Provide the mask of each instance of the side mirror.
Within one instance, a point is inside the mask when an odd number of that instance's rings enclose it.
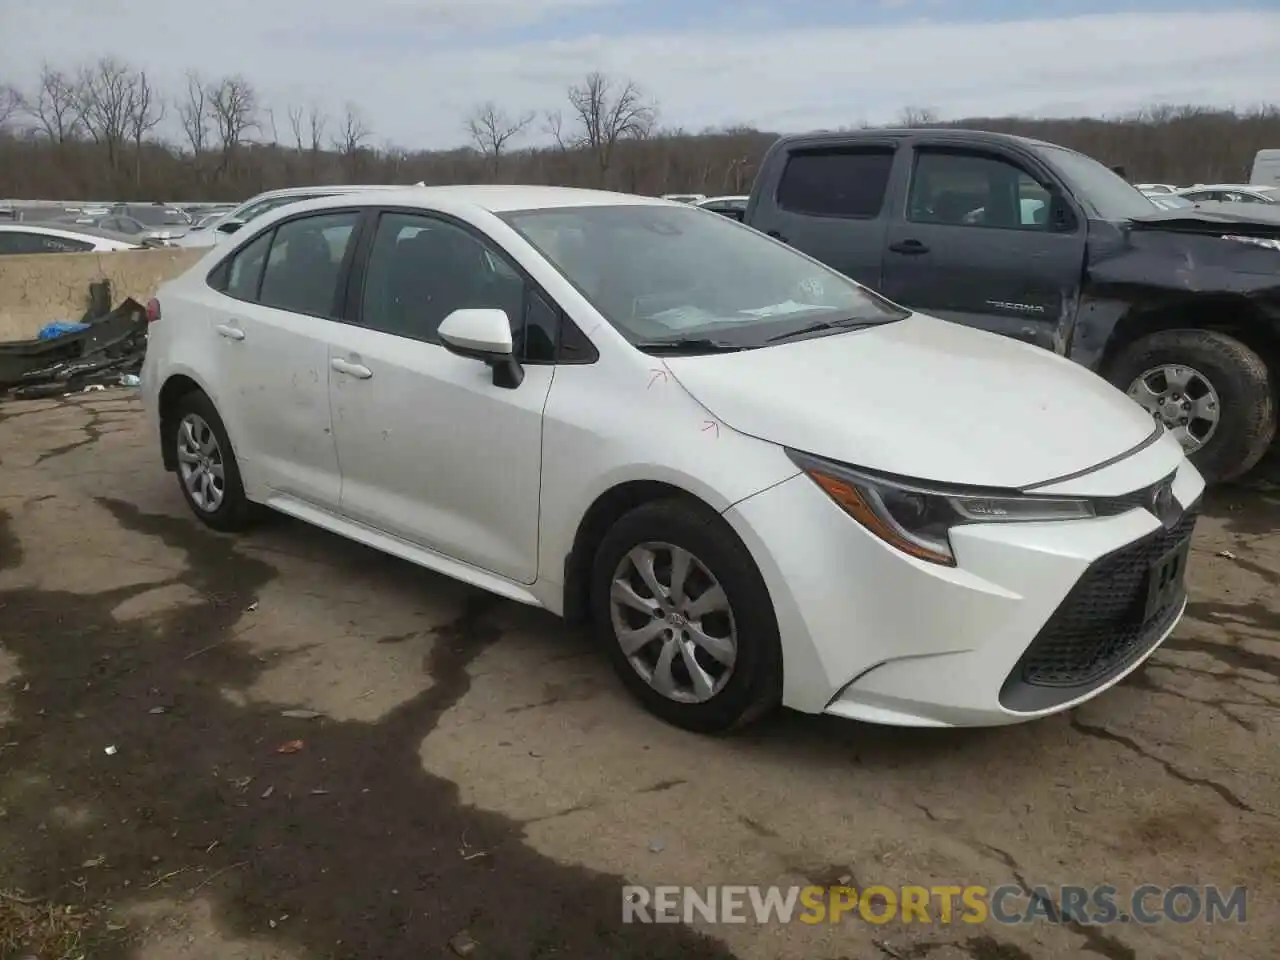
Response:
[[[1070,205],[1063,194],[1059,189],[1055,188],[1050,191],[1049,198],[1048,221],[1050,230],[1057,232],[1070,232],[1076,229],[1076,217]]]
[[[231,234],[239,230],[245,223],[238,219],[229,219],[218,224],[216,229],[222,233]]]
[[[441,323],[438,332],[442,345],[456,355],[485,362],[493,368],[493,381],[496,386],[511,389],[520,386],[525,372],[514,355],[514,348],[509,319],[505,311],[498,309],[460,309],[452,312]]]

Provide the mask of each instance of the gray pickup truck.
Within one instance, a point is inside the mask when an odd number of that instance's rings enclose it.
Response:
[[[1211,204],[1163,211],[1106,165],[1062,146],[996,133],[948,129],[891,129],[783,137],[765,155],[748,202],[743,222],[816,258],[906,307],[1035,344],[1085,365],[1125,391],[1174,433],[1210,482],[1239,478],[1260,461],[1277,432],[1277,380],[1280,376],[1280,215],[1210,208]],[[946,383],[938,383],[938,403],[946,404]],[[1046,423],[1045,443],[1053,443],[1053,423]]]

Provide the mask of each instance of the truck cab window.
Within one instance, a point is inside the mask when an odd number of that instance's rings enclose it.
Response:
[[[894,158],[894,149],[889,147],[862,147],[796,151],[788,160],[777,190],[777,201],[780,208],[794,213],[832,217],[873,218],[878,216],[883,206]]]
[[[1049,229],[1049,194],[1045,187],[1013,163],[993,155],[943,150],[920,149],[917,153],[908,199],[908,219],[915,222],[980,227],[1045,231]]]

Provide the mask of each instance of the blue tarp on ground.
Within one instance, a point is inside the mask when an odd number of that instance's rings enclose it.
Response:
[[[80,322],[62,321],[53,321],[41,328],[36,337],[40,340],[48,340],[57,338],[68,334],[75,333],[88,329],[89,324]]]

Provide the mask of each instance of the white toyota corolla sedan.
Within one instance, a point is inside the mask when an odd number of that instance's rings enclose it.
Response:
[[[563,188],[457,186],[326,197],[266,215],[209,254],[152,300],[143,395],[165,459],[195,515],[216,530],[240,528],[264,505],[505,597],[589,622],[624,683],[655,715],[692,730],[721,731],[747,722],[775,705],[889,724],[932,726],[1006,724],[1068,709],[1113,685],[1150,655],[1177,623],[1185,607],[1184,569],[1204,483],[1175,440],[1105,380],[1050,352],[902,309],[785,245],[717,214],[661,200]]]

